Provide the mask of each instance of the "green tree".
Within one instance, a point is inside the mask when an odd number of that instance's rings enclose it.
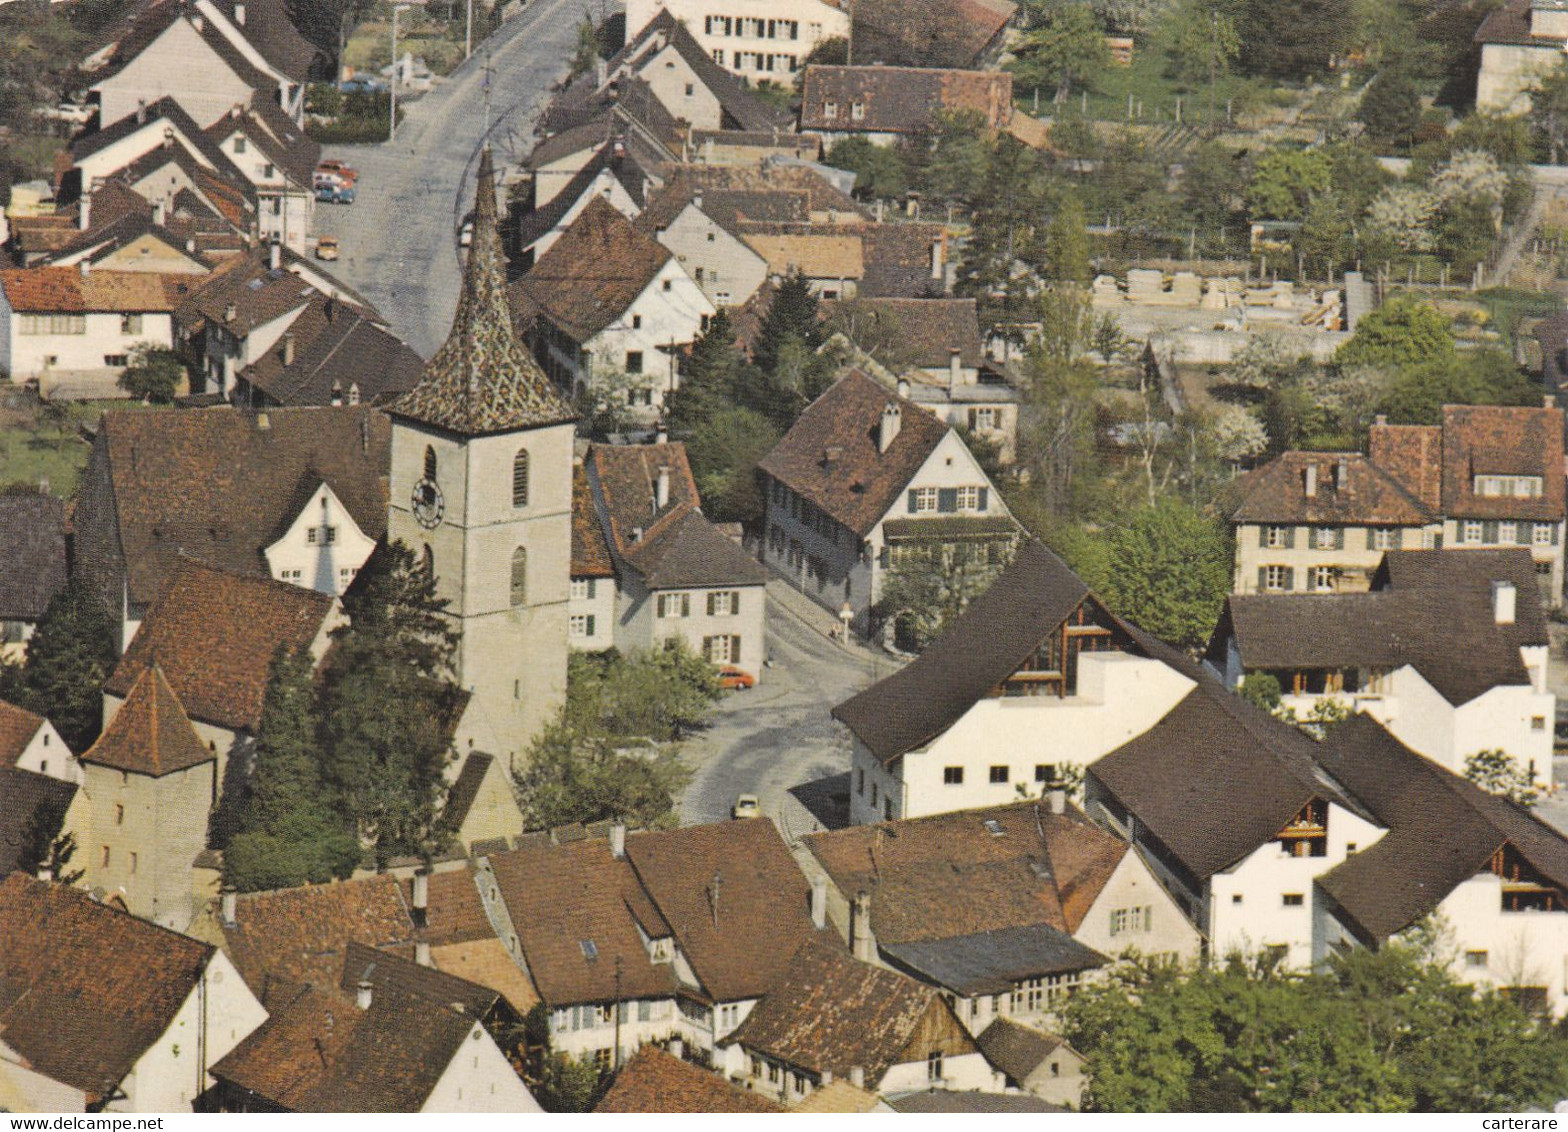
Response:
[[[1038,304],[1041,332],[1029,348],[1018,444],[1021,458],[1031,469],[1043,506],[1048,514],[1061,517],[1073,510],[1085,471],[1094,464],[1094,428],[1096,377],[1088,358],[1094,344],[1094,314],[1084,289],[1063,285],[1046,288]]]
[[[1421,121],[1422,109],[1419,90],[1412,76],[1402,67],[1390,67],[1380,71],[1362,97],[1357,116],[1373,139],[1402,148],[1409,146]]]
[[[187,378],[185,368],[179,355],[173,350],[142,344],[132,350],[128,367],[119,380],[120,387],[138,399],[155,403],[171,403]]]
[[[1110,65],[1109,54],[1100,22],[1089,4],[1068,3],[1053,7],[1038,25],[1025,33],[1015,50],[1017,59],[1011,66],[1021,88],[1046,87],[1054,89],[1057,102],[1064,100],[1075,84],[1083,83]]]
[[[1333,191],[1329,190],[1315,196],[1309,204],[1301,226],[1296,235],[1294,243],[1303,271],[1309,276],[1318,278],[1331,277],[1354,260],[1355,247],[1352,217]]]
[[[578,25],[576,41],[570,67],[570,77],[575,77],[592,70],[599,58],[599,43],[598,34],[592,18],[586,10]]]
[[[649,738],[661,741],[674,740],[705,723],[711,708],[722,694],[714,667],[677,640],[666,648],[596,655],[573,654],[570,665],[564,720],[580,732],[606,735],[614,739]]]
[[[457,635],[446,612],[447,602],[437,597],[428,561],[416,561],[415,553],[399,541],[377,548],[342,601],[349,622],[333,631],[335,657],[324,674],[321,737],[330,757],[324,768],[327,785],[338,799],[344,817],[360,838],[374,845],[379,861],[398,854],[430,855],[444,837],[436,822],[444,768],[450,756],[450,734],[463,702],[451,680]]]
[[[1481,750],[1465,758],[1463,769],[1464,777],[1489,793],[1505,797],[1522,806],[1531,807],[1539,800],[1532,775],[1505,751],[1498,749]]]
[[[1238,690],[1242,698],[1265,711],[1273,712],[1280,706],[1282,699],[1282,690],[1279,680],[1271,674],[1264,672],[1252,672],[1244,677]]]
[[[902,201],[911,185],[899,148],[892,146],[879,145],[862,136],[850,136],[834,146],[831,157],[833,167],[854,172],[856,176],[854,194],[858,199]]]
[[[1352,338],[1337,350],[1335,360],[1340,366],[1354,365],[1403,367],[1426,363],[1445,366],[1455,358],[1455,349],[1450,320],[1428,303],[1408,296],[1397,296],[1360,320]]]
[[[972,206],[985,180],[990,154],[984,118],[978,111],[941,111],[937,115],[931,146],[931,158],[921,185],[928,198],[935,202]]]
[[[669,828],[679,823],[675,808],[676,796],[690,776],[673,747],[655,751],[619,751],[609,736],[558,723],[551,725],[531,744],[526,764],[516,775],[517,796],[529,829],[546,829],[572,823],[618,818],[640,828]]]
[[[1063,282],[1087,285],[1091,278],[1087,221],[1083,206],[1076,196],[1069,195],[1062,200],[1046,231],[1045,242],[1045,258],[1051,278]]]
[[[757,473],[758,464],[777,443],[782,433],[767,417],[752,409],[740,407],[721,410],[687,437],[686,444],[695,481],[707,516],[718,522],[757,522],[764,516],[765,504]]]
[[[25,662],[21,672],[20,704],[47,717],[73,752],[82,753],[96,740],[101,729],[103,710],[101,689],[113,671],[117,658],[115,626],[101,605],[80,583],[74,582],[49,602],[27,647]]]
[[[1228,74],[1242,51],[1242,42],[1235,18],[1218,0],[1186,0],[1171,11],[1167,19],[1168,53],[1171,69],[1177,77],[1185,80],[1190,88]]]
[[[1325,71],[1331,58],[1343,49],[1353,24],[1350,0],[1241,0],[1241,14],[1238,22],[1241,40],[1247,46],[1241,61],[1249,72],[1274,79],[1297,80]]]
[[[804,275],[797,270],[781,280],[761,324],[753,352],[753,360],[765,373],[772,374],[779,368],[782,352],[790,341],[813,352],[822,342],[817,299]]]
[[[63,831],[68,806],[40,805],[35,810],[22,833],[22,844],[12,869],[36,877],[47,877],[51,882],[69,886],[75,885],[85,874],[85,870],[70,867],[77,848],[75,833]]]
[[[1550,69],[1538,80],[1531,94],[1531,106],[1528,117],[1530,128],[1537,140],[1539,149],[1552,164],[1557,164],[1568,145],[1568,69],[1560,66]]]
[[[1231,582],[1231,555],[1226,535],[1218,524],[1186,504],[1168,498],[1140,510],[1110,533],[1109,575],[1103,595],[1113,609],[1161,639],[1181,648],[1194,649],[1207,641]]]
[[[1330,187],[1332,176],[1332,166],[1329,156],[1319,149],[1310,150],[1277,148],[1270,151],[1257,161],[1247,192],[1249,210],[1254,219],[1287,220],[1302,220],[1313,197]]]
[[[901,555],[886,571],[876,614],[881,623],[892,623],[897,647],[910,651],[922,651],[962,613],[971,601],[987,590],[1011,557],[1011,547],[953,544],[913,549]]]
[[[707,330],[696,338],[689,355],[682,365],[680,386],[669,400],[667,423],[673,436],[685,440],[709,421],[733,399],[738,372],[744,361],[736,341],[734,326],[726,310],[720,309],[710,320]]]

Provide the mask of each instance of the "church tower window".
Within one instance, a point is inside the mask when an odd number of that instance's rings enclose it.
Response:
[[[424,479],[434,481],[437,475],[437,460],[433,447],[427,445],[424,456]]]
[[[527,449],[520,449],[514,457],[512,475],[512,495],[514,508],[526,507],[528,503],[529,489],[529,455]]]
[[[511,562],[510,586],[511,604],[515,607],[526,603],[527,555],[526,548],[519,547],[514,550]]]
[[[433,550],[430,545],[427,543],[423,544],[422,555],[422,565],[425,572],[432,580],[435,578],[435,562]]]

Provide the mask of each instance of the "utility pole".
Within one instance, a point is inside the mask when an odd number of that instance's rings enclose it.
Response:
[[[472,51],[472,30],[473,8],[473,0],[467,0],[466,13],[465,44],[465,60],[471,57]]]
[[[397,54],[398,18],[400,13],[407,10],[407,5],[394,5],[391,34],[392,66],[390,80],[390,114],[388,142],[395,140],[397,116],[398,58]]]
[[[612,1066],[616,1071],[621,1067],[621,1042],[622,994],[623,958],[617,954],[615,966],[615,1039]]]
[[[1215,87],[1217,79],[1217,50],[1218,20],[1219,14],[1217,8],[1210,8],[1211,38],[1210,46],[1208,108],[1207,116],[1209,129],[1212,130],[1214,122],[1214,107]]]
[[[490,127],[491,103],[491,78],[493,71],[491,64],[491,50],[487,47],[486,59],[483,69],[483,104],[482,139],[487,139]]]

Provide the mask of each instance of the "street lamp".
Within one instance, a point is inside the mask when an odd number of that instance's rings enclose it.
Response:
[[[395,140],[397,120],[398,57],[397,53],[398,21],[399,14],[408,10],[409,4],[393,6],[391,41],[392,60],[390,82],[390,114],[388,142]]]

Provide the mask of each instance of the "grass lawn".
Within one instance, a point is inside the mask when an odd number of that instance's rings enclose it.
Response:
[[[462,22],[454,20],[451,26],[457,35],[455,40],[449,36],[447,26],[442,21],[411,18],[411,13],[399,18],[398,53],[400,57],[406,53],[424,60],[434,75],[449,74],[463,59]],[[391,19],[375,19],[360,24],[346,42],[343,61],[358,74],[376,74],[391,61]],[[476,39],[480,33],[476,14]]]
[[[44,417],[40,406],[30,404],[0,409],[0,487],[22,484],[35,488],[46,478],[50,492],[66,499],[73,495],[90,452],[90,446],[80,437],[79,426],[95,424],[106,408],[115,411],[150,411],[136,401],[71,403],[66,407],[66,419],[59,424]]]
[[[1477,292],[1474,297],[1489,311],[1488,327],[1498,333],[1505,347],[1512,348],[1517,327],[1523,318],[1537,319],[1547,317],[1562,309],[1562,299],[1554,294],[1510,288],[1494,288]]]

